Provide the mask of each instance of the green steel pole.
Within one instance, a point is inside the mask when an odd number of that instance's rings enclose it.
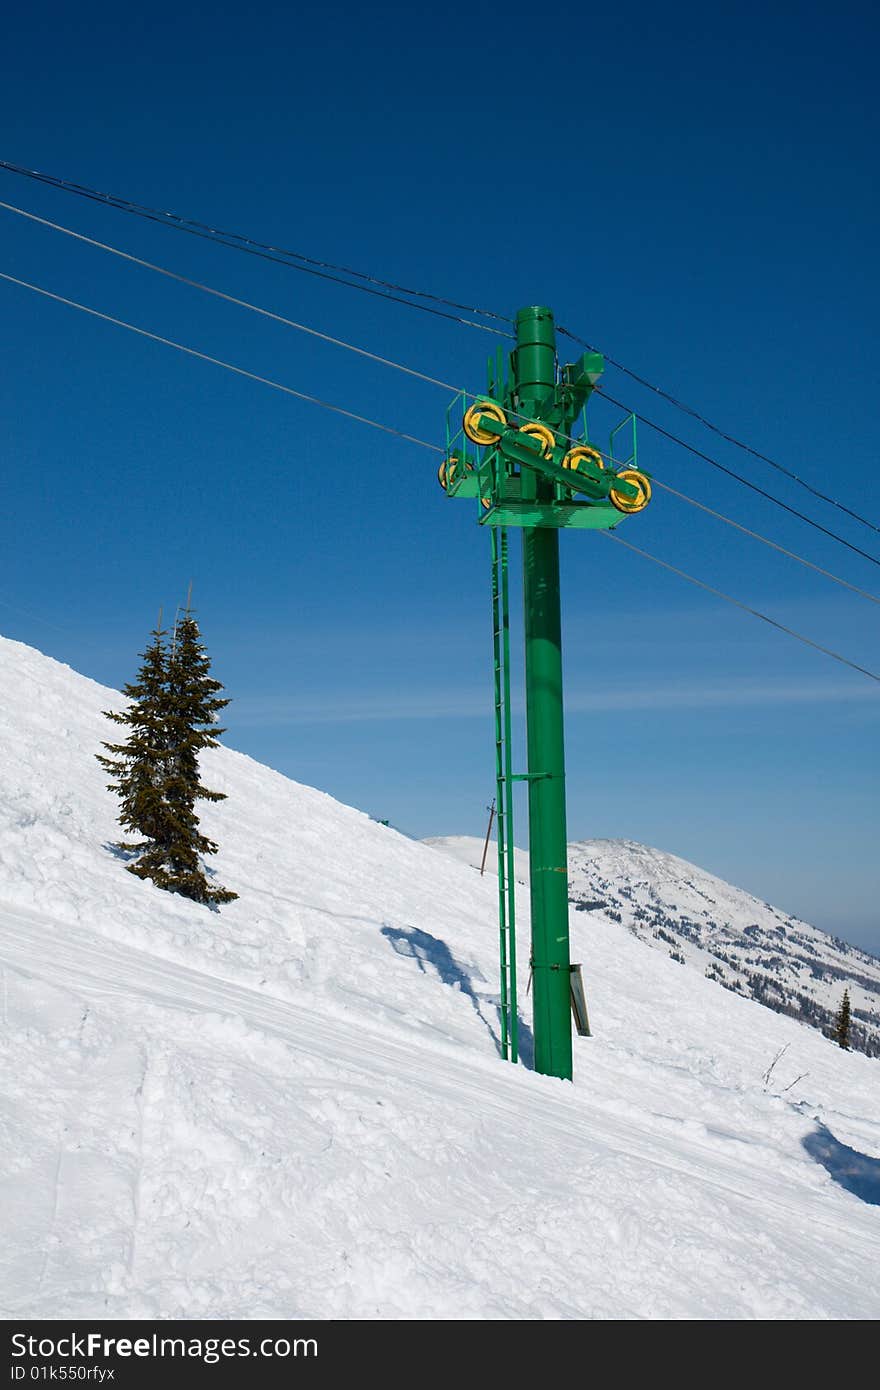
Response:
[[[569,935],[559,563],[559,532],[556,528],[523,527],[525,667],[528,764],[530,881],[535,1067],[539,1073],[572,1079]],[[556,380],[555,327],[551,310],[541,307],[521,308],[516,318],[515,387],[521,413],[540,418],[540,407],[554,391]],[[552,500],[553,484],[537,478],[534,483],[538,500]]]

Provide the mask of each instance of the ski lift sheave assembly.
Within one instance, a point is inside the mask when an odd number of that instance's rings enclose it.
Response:
[[[489,359],[487,395],[457,394],[446,413],[446,448],[437,478],[448,498],[478,499],[478,521],[491,531],[499,914],[501,1047],[503,1058],[515,1062],[519,1056],[516,960],[513,792],[516,781],[528,787],[531,925],[531,974],[534,1002],[535,1070],[567,1079],[572,1077],[571,1016],[581,1036],[590,1032],[580,966],[570,963],[564,761],[559,560],[560,529],[611,530],[651,501],[651,478],[638,467],[636,419],[630,414],[613,429],[606,454],[589,439],[585,407],[605,364],[600,354],[588,350],[573,364],[558,366],[553,313],[535,305],[516,314],[516,348],[507,355],[501,348]],[[512,766],[510,679],[509,536],[510,527],[521,529],[523,556],[527,773],[514,773]],[[617,457],[626,434],[630,440],[625,460]]]

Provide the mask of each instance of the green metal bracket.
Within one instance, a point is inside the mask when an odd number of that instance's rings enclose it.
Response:
[[[624,498],[635,500],[639,495],[638,487],[613,473],[591,465],[589,471],[578,469],[564,469],[551,458],[546,457],[530,443],[525,443],[530,438],[519,431],[504,431],[496,448],[509,460],[534,470],[544,477],[558,484],[569,492],[579,492],[597,500],[605,500],[613,489]]]
[[[557,393],[562,404],[565,416],[572,421],[581,413],[596,383],[604,370],[604,360],[600,353],[588,351],[576,363],[563,367]]]
[[[448,496],[470,498],[485,496],[492,483],[491,459],[475,460],[465,457],[453,460],[453,465],[451,469],[447,460],[447,478],[446,491]]]
[[[563,504],[556,502],[544,504],[514,499],[496,504],[483,511],[479,519],[481,525],[489,527],[537,527],[559,529],[611,530],[624,520],[624,516],[610,504],[599,506],[586,503]]]

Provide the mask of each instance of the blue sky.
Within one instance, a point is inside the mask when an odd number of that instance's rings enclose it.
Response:
[[[547,13],[524,7],[220,8],[153,6],[141,15],[91,4],[20,7],[5,28],[11,62],[0,95],[4,158],[510,315],[523,303],[549,303],[563,323],[880,524],[876,450],[877,195],[876,14],[869,5],[639,5]],[[190,581],[217,673],[232,694],[227,742],[417,835],[481,832],[493,788],[487,538],[469,507],[441,496],[432,455],[0,283],[0,373],[4,426],[2,630],[112,685],[129,678],[159,604],[174,608]],[[630,836],[682,855],[823,927],[880,950],[876,827],[877,686],[596,536],[563,535],[570,837]],[[443,439],[444,393],[148,274],[0,210],[0,269],[430,440]],[[488,335],[197,241],[0,173],[1,198],[472,390],[483,386]],[[619,534],[867,666],[880,667],[877,609],[662,493]],[[880,589],[877,568],[643,429],[641,462],[660,478],[867,589]],[[712,437],[609,367],[606,388],[878,557],[880,537]],[[592,423],[600,437],[617,415],[602,405]]]

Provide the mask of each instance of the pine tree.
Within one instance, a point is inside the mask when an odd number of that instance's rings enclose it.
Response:
[[[845,988],[843,998],[835,1019],[833,1035],[834,1039],[842,1049],[849,1050],[850,1042],[851,1008],[848,988]]]
[[[119,795],[122,804],[119,815],[121,825],[142,839],[119,842],[116,847],[128,853],[142,856],[167,837],[168,815],[163,792],[167,751],[166,713],[167,651],[161,617],[141,658],[143,663],[135,681],[123,686],[123,692],[131,702],[123,712],[104,711],[107,718],[132,730],[125,744],[102,744],[111,756],[97,755],[99,763],[116,779],[107,786]],[[143,877],[153,876],[144,868],[142,859],[128,868]]]
[[[171,756],[166,786],[167,800],[173,814],[175,833],[168,850],[174,890],[199,902],[217,904],[233,901],[238,895],[221,887],[213,887],[208,883],[201,861],[201,857],[216,854],[218,845],[200,833],[196,802],[202,800],[216,802],[226,799],[225,794],[208,789],[200,780],[199,754],[203,749],[217,747],[219,737],[225,730],[217,725],[217,716],[229,703],[229,698],[221,698],[222,684],[210,675],[211,662],[201,638],[198,624],[188,609],[177,626],[168,665],[167,720]]]
[[[200,783],[198,755],[202,748],[217,747],[217,736],[225,731],[216,726],[216,714],[230,702],[218,697],[223,685],[209,676],[210,664],[195,620],[188,610],[176,627],[171,651],[165,646],[165,632],[155,629],[137,681],[123,688],[132,703],[123,713],[108,712],[107,717],[132,729],[126,744],[104,744],[111,758],[98,754],[98,760],[116,779],[109,785],[121,798],[120,822],[143,837],[140,841],[120,843],[118,847],[138,857],[128,870],[161,888],[213,906],[234,900],[238,894],[209,884],[201,859],[217,852],[217,845],[200,833],[195,805],[198,800],[221,801],[226,795],[208,789]]]

